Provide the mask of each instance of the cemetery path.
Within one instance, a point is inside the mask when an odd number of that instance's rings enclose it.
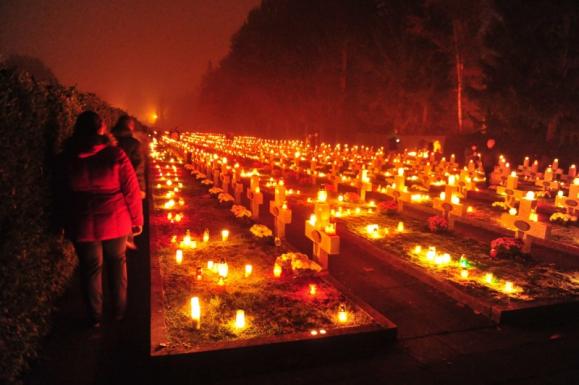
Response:
[[[244,378],[224,379],[227,369],[207,379],[206,383],[227,384],[394,384],[500,384],[562,384],[579,383],[579,368],[576,363],[579,352],[579,332],[576,321],[550,326],[521,327],[495,326],[485,318],[456,303],[441,293],[367,255],[362,249],[346,244],[331,265],[331,274],[399,326],[399,341],[381,352],[363,359],[353,357],[345,361],[322,364],[280,372],[265,372]],[[153,364],[148,358],[149,346],[149,263],[148,234],[146,230],[138,240],[139,250],[128,257],[129,279],[129,306],[127,319],[122,323],[107,320],[99,332],[90,332],[80,325],[84,315],[77,276],[62,300],[56,317],[54,330],[46,340],[40,357],[24,382],[30,384],[162,384],[165,366]],[[260,362],[247,362],[248,366],[259,366]]]

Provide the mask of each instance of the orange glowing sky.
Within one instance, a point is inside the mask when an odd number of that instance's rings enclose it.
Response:
[[[110,103],[142,118],[149,116],[159,105],[161,101],[166,104],[175,99],[194,92],[210,60],[215,64],[227,53],[231,36],[244,22],[249,11],[261,1],[257,0],[176,0],[167,2],[144,0],[139,1],[49,0],[2,0],[0,4],[0,52],[4,55],[14,53],[38,57],[52,69],[61,82],[67,85],[76,85],[82,90],[96,93]]]

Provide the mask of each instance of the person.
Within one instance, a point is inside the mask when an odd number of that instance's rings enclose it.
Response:
[[[111,131],[118,143],[118,145],[126,154],[129,158],[136,172],[139,183],[142,198],[144,199],[146,195],[145,190],[146,192],[144,173],[144,155],[142,146],[140,141],[134,137],[135,122],[133,118],[127,115],[123,115],[119,119]]]
[[[98,114],[92,111],[85,111],[77,117],[73,134],[67,142],[57,161],[57,208],[64,219],[65,234],[73,241],[79,261],[82,290],[90,319],[94,327],[99,327],[103,316],[102,272],[103,268],[103,259],[107,265],[108,279],[113,297],[113,307],[116,319],[121,320],[125,315],[127,292],[126,247],[127,236],[141,234],[143,224],[143,213],[137,176],[128,157],[122,149],[114,145],[110,136],[106,136],[106,126]]]
[[[496,143],[495,139],[489,138],[486,142],[486,149],[482,155],[482,162],[485,174],[486,182],[488,188],[491,184],[492,173],[498,160],[497,152],[495,147]]]
[[[118,145],[126,154],[129,158],[133,167],[135,170],[141,191],[141,198],[145,200],[146,192],[144,173],[144,156],[141,144],[141,142],[133,136],[135,128],[135,123],[134,119],[127,115],[122,115],[117,122],[111,131],[118,143]],[[127,247],[133,250],[137,249],[133,236],[129,235],[127,239]]]

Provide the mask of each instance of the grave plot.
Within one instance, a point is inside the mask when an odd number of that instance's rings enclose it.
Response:
[[[367,344],[372,340],[379,346],[394,338],[396,333],[395,325],[350,294],[305,255],[296,252],[284,241],[275,245],[271,230],[252,221],[250,211],[240,206],[232,206],[233,202],[212,186],[214,181],[198,172],[192,178],[178,161],[171,162],[163,148],[153,150],[155,160],[151,174],[154,194],[151,212],[152,297],[151,322],[151,355],[156,356],[189,355],[197,356],[218,351],[234,354],[253,349],[281,354],[289,347],[320,345],[327,349],[350,348],[356,344]]]
[[[495,241],[493,251],[490,244],[473,239],[467,239],[459,235],[443,231],[448,224],[440,217],[433,217],[426,221],[403,215],[387,215],[366,212],[361,215],[354,215],[339,220],[338,233],[345,242],[354,242],[364,244],[369,252],[447,293],[448,295],[497,321],[502,321],[541,309],[574,306],[579,304],[579,263],[564,267],[544,262],[539,258],[532,259],[517,252],[523,245],[510,238],[500,238]],[[441,230],[441,232],[432,232],[429,228]]]

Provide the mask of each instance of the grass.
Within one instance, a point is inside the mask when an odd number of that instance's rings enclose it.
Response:
[[[429,232],[424,221],[404,216],[388,216],[377,214],[367,214],[360,216],[354,216],[344,219],[348,230],[356,235],[366,238],[379,247],[391,251],[432,274],[458,285],[471,294],[498,303],[505,303],[511,301],[544,301],[568,299],[579,296],[579,271],[561,269],[551,264],[547,264],[528,259],[509,260],[489,257],[490,245],[452,233],[433,233]],[[413,251],[415,245],[421,245],[423,249],[433,245],[441,253],[449,253],[455,262],[449,266],[436,266],[422,257],[418,257]],[[377,224],[381,228],[390,228],[390,234],[377,239],[370,237],[365,229],[368,224]],[[477,279],[465,279],[460,276],[461,267],[456,263],[462,254],[469,261],[469,271],[471,278],[478,277]],[[505,281],[510,281],[521,290],[506,294],[502,289]],[[394,231],[399,221],[404,221],[405,231],[399,234]],[[493,284],[488,284],[482,279],[486,273],[493,273]]]
[[[164,209],[166,187],[156,189],[154,196],[154,209],[151,216],[155,237],[152,241],[152,255],[159,257],[164,293],[164,315],[168,338],[168,348],[171,353],[187,352],[210,343],[245,340],[260,337],[272,337],[303,332],[307,333],[314,329],[330,329],[373,324],[373,320],[364,312],[348,301],[337,289],[326,282],[320,274],[309,271],[298,274],[286,274],[279,278],[272,277],[275,257],[292,250],[287,244],[277,247],[272,244],[256,239],[249,231],[249,226],[236,220],[231,212],[209,195],[206,188],[178,169],[177,173],[184,185],[179,196],[185,198],[186,205],[174,211],[184,213],[184,219],[179,224],[170,224],[167,220],[168,210]],[[182,264],[177,264],[175,256],[177,245],[170,242],[174,235],[180,241],[188,229],[200,247],[194,250],[185,250]],[[224,287],[217,285],[218,275],[207,268],[207,263],[210,259],[216,263],[223,259],[228,263],[229,271]],[[193,295],[199,297],[201,302],[201,328],[197,331],[190,316],[190,299]],[[248,326],[241,330],[236,329],[233,322],[237,309],[244,309]],[[348,323],[337,323],[337,311],[344,303],[349,313]],[[231,232],[227,242],[221,242],[220,233],[225,227]],[[206,228],[211,234],[209,243],[200,242],[201,235]],[[247,279],[244,275],[244,266],[249,263],[253,266],[253,273]],[[316,296],[309,295],[309,284],[315,284],[317,288]],[[202,279],[198,280],[196,275],[198,268],[202,268]]]

